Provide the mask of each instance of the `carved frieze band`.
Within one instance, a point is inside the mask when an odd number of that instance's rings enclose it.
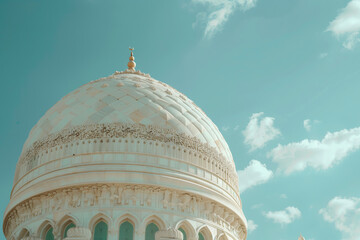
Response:
[[[242,239],[245,234],[246,230],[239,216],[226,206],[201,196],[182,191],[162,187],[141,185],[115,184],[94,184],[60,189],[35,196],[15,206],[4,219],[4,231],[7,237],[13,232],[16,227],[23,224],[33,218],[55,212],[80,208],[90,208],[99,207],[104,208],[108,207],[114,210],[118,207],[132,207],[154,209],[176,212],[199,218],[206,219],[215,223],[231,232]]]
[[[57,133],[48,135],[48,136],[33,143],[32,147],[28,149],[20,156],[19,165],[29,163],[31,167],[27,169],[30,170],[36,166],[36,162],[35,160],[38,156],[39,152],[44,151],[56,146],[89,139],[114,138],[124,138],[130,136],[137,139],[157,141],[163,143],[172,143],[190,149],[209,162],[214,162],[216,167],[220,171],[226,171],[229,176],[230,184],[231,186],[237,185],[237,176],[234,168],[223,155],[219,154],[215,148],[206,143],[203,143],[195,137],[190,137],[183,133],[179,133],[173,129],[167,129],[151,125],[133,124],[127,124],[118,122],[116,123],[102,124],[84,125],[62,130]],[[20,176],[16,172],[15,180],[16,182]],[[238,191],[237,186],[234,191]]]

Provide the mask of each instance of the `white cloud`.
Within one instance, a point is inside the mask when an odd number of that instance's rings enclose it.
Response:
[[[303,124],[305,129],[307,130],[305,131],[310,131],[311,129],[311,123],[310,125],[311,120],[310,119],[305,119],[307,120],[304,120]]]
[[[305,119],[303,123],[305,130],[309,132],[311,129],[313,125],[320,123],[320,121],[316,120]]]
[[[342,9],[337,17],[328,25],[327,31],[330,31],[338,37],[342,37],[346,39],[344,40],[343,46],[348,49],[353,49],[356,43],[360,41],[359,35],[360,31],[360,0],[351,0],[344,9]]]
[[[323,217],[325,221],[335,224],[336,229],[342,232],[343,240],[360,240],[360,198],[348,198],[336,197],[329,201],[328,206],[318,211]]]
[[[243,132],[243,134],[245,138],[245,144],[247,144],[251,146],[250,152],[256,149],[264,147],[267,142],[274,139],[275,138],[279,135],[280,135],[280,131],[274,127],[274,118],[270,117],[265,117],[261,119],[260,119],[263,114],[263,112],[259,113],[257,113],[253,114],[250,118],[250,120],[246,128]]]
[[[274,162],[278,163],[278,170],[283,171],[287,174],[297,171],[302,171],[307,167],[311,167],[317,169],[327,169],[339,162],[350,153],[360,148],[360,127],[348,130],[346,129],[332,133],[327,133],[321,141],[317,140],[312,140],[306,139],[299,142],[290,143],[286,145],[282,145],[280,144],[269,153],[268,152],[268,157],[272,157]]]
[[[248,229],[249,233],[250,233],[257,229],[258,225],[256,224],[255,223],[253,220],[248,220],[247,224],[248,222]]]
[[[230,130],[237,131],[241,128],[239,127],[241,126],[237,125],[233,127],[227,126],[222,126],[222,131],[226,132]]]
[[[207,8],[207,13],[203,12],[199,13],[197,17],[197,21],[205,21],[206,25],[204,35],[205,38],[210,38],[214,36],[214,34],[221,30],[221,29],[232,13],[236,10],[240,9],[244,11],[249,9],[255,7],[257,0],[192,0],[193,3],[205,5]]]
[[[239,180],[239,189],[241,193],[250,188],[256,185],[262,184],[266,182],[273,176],[273,172],[265,167],[267,166],[256,160],[251,160],[248,166],[243,170],[241,170],[237,171],[238,176]]]
[[[270,211],[266,213],[265,214],[266,217],[272,220],[276,223],[281,223],[279,224],[285,225],[290,223],[294,221],[295,219],[300,218],[301,214],[301,212],[298,208],[290,206],[284,210],[278,211],[273,211],[275,212]]]

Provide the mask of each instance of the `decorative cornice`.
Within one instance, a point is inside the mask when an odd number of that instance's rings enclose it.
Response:
[[[81,238],[85,238],[90,239],[91,237],[91,232],[88,228],[78,227],[73,227],[68,230],[67,235],[70,238],[77,238],[75,237]]]
[[[146,208],[152,210],[156,209],[164,211],[185,214],[189,216],[207,220],[225,228],[242,239],[246,232],[246,228],[241,218],[231,209],[215,201],[196,194],[189,193],[184,191],[161,187],[148,185],[112,184],[93,184],[89,185],[82,185],[59,189],[38,195],[24,201],[15,206],[4,218],[4,232],[6,236],[10,236],[18,226],[23,227],[34,218],[44,217],[49,214],[53,214],[59,211],[74,211],[78,209],[110,208],[114,210],[126,206],[132,206],[138,208]]]
[[[167,228],[169,229],[157,231],[155,235],[155,239],[160,239],[158,240],[167,239],[181,240],[183,239],[183,235],[182,232],[174,228]]]
[[[215,162],[218,168],[223,170],[226,169],[231,179],[237,179],[236,172],[235,170],[228,160],[213,147],[206,143],[201,142],[198,138],[189,136],[183,133],[178,133],[175,129],[157,127],[152,125],[134,124],[115,122],[117,123],[101,124],[83,125],[63,130],[57,133],[51,134],[46,137],[35,142],[33,144],[30,148],[24,151],[20,157],[18,164],[18,169],[21,164],[31,163],[26,169],[29,171],[36,166],[35,160],[40,152],[48,150],[59,145],[65,145],[73,142],[94,139],[105,139],[132,137],[137,139],[157,141],[163,143],[172,143],[179,146],[185,147],[201,155],[205,158]],[[17,173],[15,177],[15,182],[20,178],[19,173]],[[235,180],[230,184],[238,184]],[[234,191],[238,191],[237,186]]]

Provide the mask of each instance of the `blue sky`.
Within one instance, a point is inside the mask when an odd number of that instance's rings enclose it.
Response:
[[[301,232],[308,240],[360,240],[360,175],[357,171],[360,167],[360,114],[357,106],[360,101],[360,0],[172,0],[142,1],[88,0],[38,1],[0,0],[0,63],[1,85],[0,151],[2,155],[0,208],[2,215],[9,199],[16,163],[29,131],[46,111],[67,93],[88,82],[126,68],[129,46],[134,46],[137,68],[174,87],[185,94],[206,112],[222,132],[232,151],[239,174],[244,212],[251,225],[248,240],[274,239],[279,240],[297,239]]]

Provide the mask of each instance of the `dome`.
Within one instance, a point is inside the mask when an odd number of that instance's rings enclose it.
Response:
[[[214,149],[214,154],[218,154],[229,166],[232,170],[236,169],[228,146],[215,124],[209,119],[203,111],[184,95],[166,84],[156,80],[146,75],[128,73],[116,74],[91,82],[82,86],[64,97],[51,108],[45,114],[32,129],[26,142],[23,148],[23,156],[35,146],[52,136],[59,135],[60,133],[70,129],[75,129],[82,126],[88,126],[100,124],[104,126],[111,126],[111,124],[126,125],[136,125],[144,127],[151,126],[159,127],[178,134],[199,140],[199,143],[205,144]]]
[[[221,225],[221,221],[228,224],[228,229],[223,230],[230,239],[246,239],[246,221],[241,208],[236,170],[232,155],[226,142],[216,126],[199,107],[183,94],[168,85],[129,67],[129,71],[117,72],[110,76],[87,83],[64,97],[45,113],[31,131],[25,143],[17,165],[10,202],[6,210],[4,220],[4,232],[7,237],[16,236],[30,223],[38,221],[39,229],[45,216],[56,222],[60,221],[67,211],[75,212],[94,211],[96,204],[101,205],[102,211],[119,211],[120,216],[127,207],[148,207],[152,210],[160,201],[165,215],[170,209],[179,211],[179,220],[191,215],[194,219],[203,218]],[[164,224],[164,229],[175,227]],[[86,198],[90,191],[93,197]],[[78,204],[74,199],[81,198]],[[81,197],[74,197],[80,193]]]

